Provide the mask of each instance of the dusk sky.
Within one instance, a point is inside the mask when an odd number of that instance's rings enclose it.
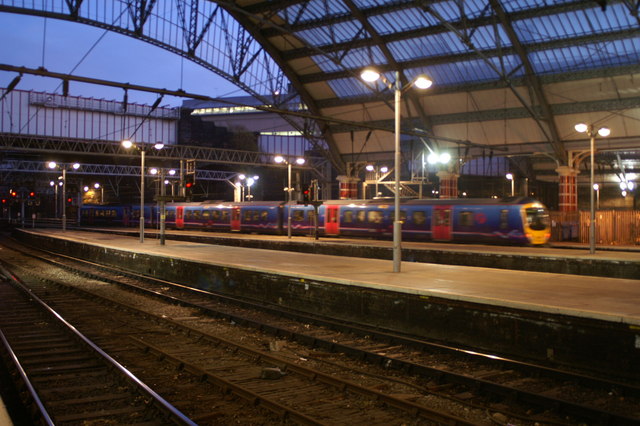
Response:
[[[94,27],[47,18],[44,57],[44,66],[48,71],[174,90],[181,88],[188,92],[218,97],[238,96],[244,94],[237,87],[211,72],[189,61],[162,49],[132,38]],[[0,40],[4,41],[0,53],[0,63],[8,65],[35,68],[43,66],[43,35],[45,28],[45,19],[9,13],[0,13]],[[122,100],[123,90],[114,88],[70,82],[70,95]],[[44,91],[61,93],[60,80],[35,76],[25,75],[16,89]],[[130,91],[128,95],[129,102],[152,104],[158,96],[148,93]],[[16,77],[15,73],[0,71],[0,87],[6,87]],[[182,102],[181,98],[165,97],[160,105],[180,106]],[[181,63],[183,68],[183,76],[181,84]]]

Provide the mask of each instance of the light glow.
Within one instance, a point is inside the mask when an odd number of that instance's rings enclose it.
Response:
[[[365,81],[369,82],[373,82],[377,81],[380,77],[380,73],[374,69],[372,68],[367,68],[363,70],[361,74],[361,78]]]
[[[584,133],[587,132],[588,128],[588,125],[585,123],[579,123],[574,126],[574,127],[576,131],[580,133]]]
[[[603,127],[598,130],[598,134],[603,137],[606,137],[610,135],[611,131],[610,129],[606,127]]]
[[[433,82],[429,77],[423,74],[416,77],[415,82],[414,84],[420,89],[426,89],[432,86]]]

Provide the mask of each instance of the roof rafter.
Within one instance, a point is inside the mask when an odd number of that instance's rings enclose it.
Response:
[[[523,98],[518,96],[518,92],[508,77],[504,77],[513,92],[529,111],[551,143],[552,147],[557,158],[561,164],[567,164],[567,154],[562,142],[549,104],[531,63],[529,59],[526,51],[519,39],[512,25],[510,20],[499,1],[495,0],[489,0],[489,2],[519,57],[525,69],[525,80],[529,83],[528,87],[532,88],[536,99],[540,108],[541,118],[538,114]]]

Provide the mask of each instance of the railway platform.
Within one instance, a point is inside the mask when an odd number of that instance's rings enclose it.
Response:
[[[590,254],[588,245],[570,242],[555,243],[547,247],[502,246],[496,245],[415,242],[403,240],[402,245],[403,261],[485,267],[516,270],[622,278],[640,278],[640,246],[597,246],[596,254]],[[301,253],[326,254],[392,260],[392,240],[323,237],[318,239],[308,236],[295,236],[291,239],[277,235],[237,234],[232,233],[190,230],[165,230],[165,238],[173,240],[263,249],[290,251]],[[77,228],[91,232],[102,232],[137,237],[140,230],[131,228]],[[146,228],[145,232],[146,238],[159,239],[159,230]]]
[[[109,233],[46,229],[27,229],[14,232],[19,239],[37,246],[208,290],[349,321],[357,321],[386,329],[515,357],[541,360],[552,364],[567,364],[640,381],[640,278],[614,278],[412,262],[403,262],[401,273],[392,273],[392,261],[386,260],[300,253],[169,240],[162,246],[157,240],[147,238],[142,245],[137,238]]]

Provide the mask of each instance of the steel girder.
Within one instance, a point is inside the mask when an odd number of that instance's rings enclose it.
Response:
[[[72,171],[73,175],[85,175],[119,177],[140,177],[141,173],[141,167],[139,166],[100,164],[88,164],[82,163],[80,169]],[[46,164],[40,161],[12,160],[5,160],[0,163],[0,173],[40,173],[55,174],[60,175],[59,171],[49,169]],[[196,181],[230,181],[239,174],[235,172],[202,170],[196,170]]]
[[[278,52],[265,40],[260,40],[259,23],[265,21],[260,17],[252,16],[231,1],[185,0],[173,0],[169,2],[130,0],[103,2],[96,0],[54,0],[47,2],[33,2],[29,0],[0,0],[0,12],[16,13],[64,20],[94,26],[136,38],[157,46],[186,58],[219,75],[267,105],[273,105],[284,110],[291,94],[287,93],[290,81],[311,112],[317,112],[313,99],[295,79],[295,73],[287,69],[286,63],[278,60]],[[301,124],[283,113],[283,117],[294,128],[305,134],[318,152],[325,154],[339,170],[343,165],[330,135],[323,139],[317,136],[327,132],[322,130],[327,125],[307,119]],[[325,147],[325,139],[329,147]]]

